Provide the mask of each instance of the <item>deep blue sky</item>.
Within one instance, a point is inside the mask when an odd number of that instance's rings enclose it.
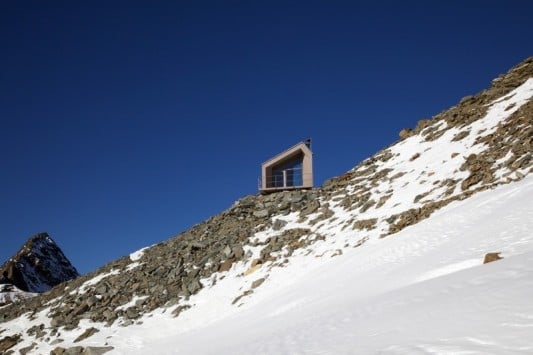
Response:
[[[0,263],[15,253],[28,237],[43,230],[51,235],[82,274],[142,247],[161,241],[229,207],[237,198],[256,193],[261,161],[310,136],[313,140],[316,184],[351,169],[355,164],[398,139],[398,132],[455,104],[463,97],[489,87],[491,79],[533,54],[533,1],[482,1],[101,1],[0,1],[0,239]]]

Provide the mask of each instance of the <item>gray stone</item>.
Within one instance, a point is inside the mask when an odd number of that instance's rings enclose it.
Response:
[[[11,348],[21,341],[21,339],[22,339],[20,334],[18,334],[11,336],[7,336],[1,339],[0,340],[0,352],[2,353],[7,352],[7,350]]]
[[[128,319],[124,320],[120,325],[123,327],[126,327],[134,324],[133,320]]]
[[[193,250],[200,250],[206,248],[206,244],[203,243],[198,241],[193,241],[190,245]]]
[[[50,322],[50,325],[53,327],[58,327],[64,324],[64,321],[62,317],[58,315],[55,315]]]
[[[238,201],[238,206],[240,206],[242,208],[251,208],[255,206],[255,202],[256,198],[255,196],[250,195],[248,196],[247,196]]]
[[[99,299],[97,297],[93,296],[92,296],[88,298],[86,302],[87,306],[90,307],[94,306],[95,304],[99,302]]]
[[[256,218],[265,218],[269,216],[269,211],[266,209],[261,209],[263,210],[254,211],[253,214]]]
[[[301,212],[300,214],[301,216],[305,216],[313,213],[317,211],[320,206],[320,203],[316,200],[311,200]]]
[[[135,306],[137,307],[141,307],[145,304],[147,303],[146,298],[142,298],[144,299],[139,299],[135,302]],[[162,293],[165,293],[166,289],[165,291]]]
[[[232,248],[232,255],[238,260],[242,259],[243,255],[244,255],[244,251],[242,246],[241,245],[237,245]]]
[[[99,347],[89,346],[90,347],[86,347],[82,353],[84,355],[101,355],[106,353],[114,349],[114,347],[110,346]]]
[[[265,280],[265,278],[261,278],[257,280],[256,280],[251,284],[251,288],[254,289],[260,286]]]
[[[236,304],[238,302],[244,297],[252,294],[253,292],[253,290],[246,290],[248,291],[244,291],[243,294],[242,294],[234,299],[232,302],[232,304]]]
[[[89,305],[88,307],[87,303],[83,303],[83,304],[79,306],[72,312],[72,316],[76,316],[81,314],[85,312],[89,309]]]
[[[45,334],[46,336],[46,331],[44,331],[44,324],[42,323],[38,325],[36,325],[34,326],[29,329],[28,329],[26,333],[29,335],[33,335],[36,338],[42,338]]]
[[[172,314],[176,317],[178,317],[180,313],[184,311],[185,310],[189,309],[191,307],[188,305],[180,305],[177,307],[172,312]]]
[[[29,353],[37,344],[38,343],[32,342],[32,344],[26,347],[20,349],[19,351],[21,355],[24,355]]]
[[[83,340],[88,338],[98,332],[99,332],[99,330],[93,327],[86,329],[85,331],[74,340],[74,342],[79,342]]]
[[[287,225],[287,222],[283,220],[277,219],[276,219],[273,224],[272,229],[273,227],[273,230],[277,231],[281,229]]]
[[[407,138],[414,134],[413,133],[411,129],[407,128],[406,129],[402,129],[399,133],[399,135],[402,140]]]
[[[201,285],[199,281],[195,279],[196,280],[192,280],[187,287],[188,291],[192,294],[196,293],[197,291],[201,289],[202,286]]]
[[[463,104],[467,103],[467,102],[472,100],[475,97],[471,95],[468,95],[464,97],[460,100],[459,104]]]
[[[107,286],[104,284],[101,285],[96,288],[96,293],[99,294],[105,294],[108,290]]]
[[[74,346],[76,347],[72,347],[65,350],[63,354],[68,355],[73,355],[82,354],[82,353],[84,349],[82,346]]]
[[[62,347],[57,347],[52,350],[51,349],[50,355],[60,355],[65,354],[66,349]]]
[[[304,194],[300,192],[297,192],[290,195],[288,201],[291,203],[296,203],[301,202],[304,198]]]
[[[233,263],[233,260],[231,259],[227,259],[221,264],[220,265],[218,271],[220,272],[224,272],[230,270],[231,267]]]
[[[232,253],[232,249],[228,246],[226,246],[223,251],[223,252],[227,259],[228,258],[230,257]]]
[[[130,307],[126,309],[125,315],[126,315],[128,319],[135,319],[139,317],[139,313],[136,307]]]
[[[117,317],[115,313],[110,310],[105,310],[102,314],[105,319],[108,320],[115,319]]]

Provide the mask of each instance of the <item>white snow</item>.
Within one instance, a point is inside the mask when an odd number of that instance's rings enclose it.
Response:
[[[134,262],[130,264],[126,267],[126,271],[129,271],[136,268],[137,267],[141,265],[142,264],[138,262]]]
[[[290,354],[294,353],[327,354],[335,353],[388,354],[530,354],[533,350],[533,301],[533,208],[533,175],[521,181],[477,194],[470,199],[450,204],[430,218],[387,238],[356,248],[345,249],[343,255],[334,258],[294,256],[286,267],[272,268],[264,284],[254,290],[253,297],[243,297],[241,306],[231,303],[232,299],[247,288],[250,283],[267,274],[265,266],[247,276],[237,276],[244,271],[237,265],[218,280],[215,286],[207,287],[189,300],[195,306],[175,318],[171,315],[171,309],[159,309],[145,316],[135,325],[124,327],[117,322],[110,327],[99,327],[100,332],[79,343],[71,343],[86,327],[99,325],[86,321],[73,331],[62,330],[63,346],[108,344],[116,348],[109,354],[179,354]],[[29,326],[19,318],[1,325],[14,332]],[[489,252],[500,252],[504,259],[482,266],[483,256]],[[56,346],[41,341],[38,350],[46,354]],[[48,324],[38,317],[37,322]],[[19,348],[30,343],[20,343]]]
[[[533,301],[533,210],[531,206],[533,195],[533,176],[524,181],[479,194],[468,200],[449,205],[437,215],[380,242],[354,249],[341,256],[319,263],[318,267],[303,273],[297,261],[270,274],[268,287],[256,289],[254,297],[241,307],[231,307],[219,302],[210,289],[191,300],[197,305],[176,319],[160,312],[144,319],[143,324],[121,329],[108,342],[118,345],[116,353],[139,354],[151,351],[160,354],[183,353],[206,354],[214,353],[233,354],[265,353],[274,354],[300,353],[423,354],[433,353],[444,354],[525,354],[533,352]],[[489,252],[500,252],[505,259],[482,266],[483,256]],[[133,344],[127,341],[132,338],[138,340]],[[189,324],[192,319],[198,320],[194,325]],[[228,276],[228,285],[234,281]],[[224,289],[220,296],[230,290]]]
[[[129,308],[129,307],[136,306],[134,305],[138,302],[136,301],[141,301],[147,298],[149,296],[134,296],[129,302],[118,307],[114,310],[125,310]]]
[[[79,288],[72,291],[71,290],[71,294],[80,293],[85,293],[90,287],[95,285],[100,281],[105,278],[110,276],[119,274],[121,272],[118,270],[114,269],[106,273],[98,275],[93,278],[88,280],[82,284]]]
[[[150,248],[150,245],[149,247],[145,247],[140,249],[135,252],[131,253],[129,256],[131,260],[132,261],[136,261],[140,260],[144,253],[146,249]]]

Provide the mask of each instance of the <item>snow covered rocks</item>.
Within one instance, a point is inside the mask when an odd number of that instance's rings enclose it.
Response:
[[[17,334],[12,336],[7,336],[1,339],[0,340],[0,353],[4,354],[5,353],[11,348],[17,344],[21,339],[21,335]]]
[[[0,284],[0,307],[5,305],[9,303],[16,302],[36,295],[36,293],[26,292],[21,290],[15,286],[11,284]]]
[[[48,353],[58,348],[81,352],[93,346],[112,347],[111,354],[167,353],[210,353],[214,349],[225,354],[310,352],[323,353],[385,353],[446,352],[509,353],[533,351],[527,335],[533,325],[532,289],[533,283],[533,250],[531,197],[533,193],[532,167],[533,59],[529,59],[495,81],[493,87],[461,101],[457,106],[418,124],[415,129],[404,132],[402,140],[367,159],[340,177],[332,178],[319,189],[246,196],[221,213],[164,242],[143,249],[31,299],[1,309],[0,335],[19,341],[9,349],[17,352],[34,344],[33,352]],[[487,273],[480,256],[497,249],[507,256]]]

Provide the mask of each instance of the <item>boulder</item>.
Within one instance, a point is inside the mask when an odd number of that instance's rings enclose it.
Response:
[[[187,290],[192,294],[193,294],[199,291],[202,287],[199,281],[200,280],[195,279],[191,281],[187,287]]]
[[[403,140],[409,137],[414,134],[413,133],[412,130],[408,128],[404,128],[406,129],[402,129],[399,133],[400,139]]]
[[[86,329],[85,331],[74,340],[74,342],[79,342],[87,338],[88,338],[98,332],[99,332],[99,330],[93,327]]]
[[[232,249],[232,255],[236,258],[234,259],[238,260],[242,259],[244,255],[244,251],[242,246],[238,244],[239,245],[235,245]]]
[[[262,209],[253,212],[253,216],[260,219],[265,218],[269,216],[269,211],[266,209]]]
[[[487,253],[484,258],[483,264],[485,264],[502,259],[501,255],[500,257],[500,252],[494,252],[492,253]]]
[[[18,334],[11,336],[7,336],[1,339],[0,340],[0,353],[3,354],[7,352],[7,350],[11,348],[21,341],[21,338],[20,334]]]
[[[25,355],[31,352],[37,344],[38,343],[33,342],[32,344],[26,347],[20,349],[19,351],[21,355]]]
[[[179,314],[185,310],[189,309],[192,306],[186,305],[180,305],[177,307],[172,312],[172,316],[173,314],[175,318],[176,317],[180,315]]]
[[[110,346],[98,347],[91,346],[87,347],[83,350],[82,355],[101,355],[106,353],[114,349],[114,347]]]
[[[233,263],[233,260],[231,259],[227,259],[222,263],[220,265],[218,271],[220,272],[224,272],[230,270]]]
[[[273,227],[273,230],[277,231],[281,229],[287,225],[287,222],[283,220],[277,219],[276,219],[273,224],[272,229]]]
[[[50,355],[60,355],[65,354],[66,349],[62,347],[58,347],[54,348],[54,349],[50,351]]]
[[[82,354],[84,349],[84,348],[80,346],[75,346],[77,347],[72,347],[65,350],[64,354],[67,355],[73,355]]]
[[[260,286],[265,280],[264,276],[263,278],[261,278],[252,282],[251,287],[253,289],[254,289]]]

